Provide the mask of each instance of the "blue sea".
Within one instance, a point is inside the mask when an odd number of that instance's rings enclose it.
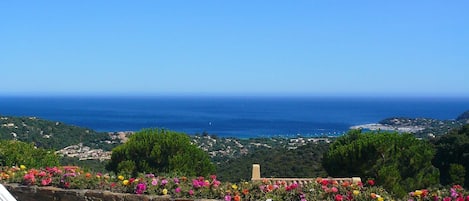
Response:
[[[137,131],[144,128],[163,128],[193,134],[206,132],[224,137],[235,137],[244,138],[282,136],[335,136],[340,135],[347,131],[350,126],[369,123],[375,123],[385,118],[392,117],[425,117],[439,119],[454,119],[463,112],[469,110],[469,98],[394,98],[306,97],[159,97],[8,97],[2,96],[0,100],[0,116],[33,116],[45,119],[93,129],[97,131]]]

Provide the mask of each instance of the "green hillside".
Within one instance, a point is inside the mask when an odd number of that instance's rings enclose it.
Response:
[[[101,133],[85,128],[65,124],[60,122],[44,120],[34,117],[20,117],[0,116],[0,139],[11,140],[17,140],[25,142],[33,142],[37,147],[58,150],[70,145],[77,144],[81,142],[86,145],[95,148],[110,149],[112,146],[108,143],[112,141],[107,133]]]

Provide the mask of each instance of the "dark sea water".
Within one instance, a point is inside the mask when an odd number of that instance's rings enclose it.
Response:
[[[375,123],[385,118],[392,117],[426,117],[438,119],[454,119],[469,108],[469,98],[339,98],[293,97],[287,98],[273,97],[0,97],[0,116],[35,116],[41,118],[89,128],[99,131],[137,131],[143,128],[164,128],[191,134],[206,132],[224,137],[228,136],[244,138],[278,136],[319,136],[326,135],[331,136],[340,135],[347,131],[350,126],[369,123]]]

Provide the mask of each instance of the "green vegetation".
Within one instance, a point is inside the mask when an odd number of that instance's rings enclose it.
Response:
[[[106,172],[105,165],[106,165],[108,161],[92,160],[79,160],[78,158],[74,157],[60,157],[59,159],[61,167],[62,166],[76,166],[81,167],[88,171],[97,172]]]
[[[85,145],[95,148],[100,148],[110,150],[114,145],[107,143],[102,143],[105,141],[111,142],[110,136],[105,133],[99,133],[90,129],[83,128],[64,124],[63,123],[44,120],[33,117],[0,117],[0,139],[9,140],[17,140],[25,142],[30,142],[35,144],[35,146],[44,148],[57,150],[73,144],[77,144],[81,142]]]
[[[147,129],[136,133],[130,136],[129,140],[124,144],[113,149],[111,159],[106,168],[111,171],[125,173],[135,175],[138,173],[177,173],[190,176],[207,175],[215,172],[215,167],[210,161],[208,154],[191,143],[188,135],[171,131],[156,129]]]
[[[35,148],[33,144],[29,144],[24,142],[14,141],[0,140],[0,166],[5,166],[9,167],[14,166],[18,167],[22,165],[29,167],[44,167],[55,166],[59,164],[59,160],[57,156],[51,151],[40,148]]]
[[[459,182],[462,181],[454,178],[462,177],[466,187],[469,186],[469,123],[462,128],[458,130],[454,130],[447,134],[440,137],[435,140],[434,144],[437,151],[433,162],[440,170],[441,178],[440,176],[441,183],[445,185]],[[460,166],[454,166],[459,164]],[[464,167],[462,170],[461,166]]]
[[[128,142],[120,145],[120,139],[109,134],[96,132],[92,130],[29,117],[0,117],[0,140],[0,150],[0,166],[12,166],[25,165],[29,167],[42,167],[59,165],[71,165],[83,167],[87,170],[97,172],[106,172],[105,165],[108,170],[127,175],[136,175],[140,173],[152,173],[191,176],[206,175],[216,173],[221,180],[233,182],[250,180],[252,164],[260,163],[262,177],[344,177],[359,176],[363,179],[374,178],[378,184],[400,197],[412,190],[426,188],[438,184],[440,179],[442,185],[462,184],[469,187],[469,124],[463,125],[468,118],[469,111],[458,117],[458,121],[420,118],[388,118],[379,123],[397,126],[417,126],[424,129],[415,133],[368,132],[364,133],[358,130],[352,130],[347,134],[338,138],[282,138],[278,137],[245,139],[231,138],[223,138],[207,134],[189,136],[185,134],[165,130],[149,129],[130,135]],[[82,142],[87,146],[109,150],[114,147],[111,161],[83,160],[67,157],[59,158],[54,154],[54,150],[46,150],[41,148],[58,150]],[[433,133],[436,138],[430,138],[431,145],[426,139]],[[417,137],[425,138],[420,141]],[[331,145],[328,141],[335,141]]]
[[[428,187],[437,184],[439,176],[438,170],[431,164],[435,151],[428,142],[416,139],[412,134],[403,133],[403,134],[384,132],[373,132],[363,133],[359,130],[352,130],[347,134],[339,138],[331,145],[329,150],[325,155],[323,161],[324,166],[330,176],[337,177],[346,177],[359,176],[363,178],[373,178],[384,187],[397,195],[402,196],[413,189],[419,189]]]
[[[327,175],[321,163],[322,156],[326,151],[328,147],[328,144],[324,142],[316,143],[311,142],[294,149],[289,149],[285,147],[266,148],[253,151],[246,155],[220,163],[217,167],[217,174],[220,179],[233,182],[246,181],[251,179],[252,164],[260,164],[262,171],[262,177],[288,177],[305,178],[326,177]]]

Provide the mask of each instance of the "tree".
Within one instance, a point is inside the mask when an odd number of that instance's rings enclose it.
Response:
[[[57,155],[52,151],[40,148],[36,148],[33,143],[27,143],[18,141],[6,140],[0,140],[0,166],[17,166],[24,165],[29,168],[50,167],[59,165],[59,159]]]
[[[436,168],[432,166],[431,161],[434,156],[435,152],[429,143],[425,141],[416,139],[413,135],[406,133],[401,134],[388,132],[372,132],[362,133],[361,130],[352,130],[347,134],[339,138],[331,145],[329,150],[324,156],[323,161],[323,165],[329,175],[336,177],[345,177],[360,176],[366,179],[373,178],[384,187],[399,196],[403,196],[409,191],[416,189],[424,188],[438,183],[439,172]]]
[[[436,150],[436,154],[433,163],[440,170],[441,176],[440,178],[443,185],[454,183],[455,175],[454,173],[458,172],[458,176],[464,177],[464,179],[456,181],[464,181],[464,184],[461,183],[461,185],[469,186],[469,123],[458,130],[453,130],[446,134],[436,139],[434,143]],[[453,171],[451,168],[452,163],[454,167],[454,165],[459,164],[463,166],[465,171],[459,170],[455,170],[460,168],[453,167]]]
[[[135,175],[140,172],[143,173],[177,173],[189,176],[207,175],[215,171],[214,165],[210,161],[208,154],[191,143],[189,137],[185,134],[159,129],[146,129],[131,135],[126,143],[115,148],[112,151],[111,159],[106,168],[111,171],[118,172],[125,172]]]

